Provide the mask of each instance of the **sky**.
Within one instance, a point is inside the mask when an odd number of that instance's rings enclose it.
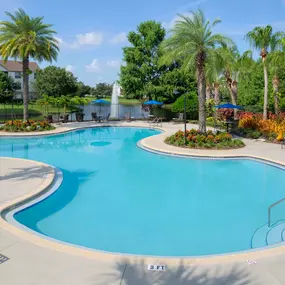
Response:
[[[31,16],[44,16],[44,22],[54,25],[60,45],[60,52],[54,65],[62,67],[74,73],[77,79],[93,87],[99,82],[106,82],[111,83],[118,79],[118,75],[122,61],[122,48],[128,44],[127,39],[128,32],[135,30],[140,21],[155,20],[160,22],[168,31],[177,19],[177,14],[185,14],[190,11],[194,11],[199,8],[203,10],[207,18],[211,20],[220,18],[223,22],[216,27],[215,31],[231,37],[236,43],[241,53],[250,47],[244,40],[244,35],[255,26],[271,24],[275,30],[285,31],[285,0],[166,0],[50,0],[46,1],[32,0],[0,0],[0,20],[6,20],[5,10],[13,13],[17,8],[22,8]],[[41,63],[39,67],[43,68],[50,63]]]

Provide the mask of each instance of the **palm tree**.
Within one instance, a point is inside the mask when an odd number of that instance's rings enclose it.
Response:
[[[279,47],[281,43],[281,39],[283,38],[283,33],[279,32],[273,33],[272,26],[268,25],[265,27],[256,27],[251,31],[247,33],[246,38],[250,43],[253,48],[260,51],[260,55],[262,59],[264,71],[264,103],[263,118],[267,120],[268,98],[268,80],[267,61],[266,61],[268,53],[275,51]]]
[[[162,43],[165,53],[163,61],[170,63],[174,60],[182,60],[183,63],[182,68],[187,69],[191,69],[195,71],[198,88],[199,104],[199,130],[202,132],[206,132],[206,108],[205,104],[206,98],[206,87],[205,66],[206,62],[215,56],[217,47],[232,44],[232,41],[228,38],[220,34],[213,34],[212,29],[216,24],[220,23],[220,19],[216,19],[212,24],[205,19],[204,13],[200,10],[196,12],[191,12],[192,16],[179,15],[180,19],[176,23],[174,27],[171,31],[171,36]]]
[[[207,88],[209,88],[212,96],[216,105],[219,105],[220,101],[220,86],[224,83],[222,79],[223,71],[223,66],[224,64],[223,59],[221,56],[221,54],[217,53],[211,60],[210,62],[208,59],[206,66],[206,76]]]
[[[278,117],[279,115],[279,95],[278,91],[279,91],[280,80],[278,75],[280,71],[280,67],[281,69],[284,65],[285,61],[285,56],[284,52],[280,51],[276,51],[271,53],[268,59],[270,66],[271,71],[273,75],[272,83],[274,95],[274,107],[275,113]]]
[[[252,51],[247,51],[240,55],[236,47],[229,48],[223,47],[218,50],[220,58],[220,62],[219,64],[221,67],[223,75],[225,79],[225,84],[230,94],[232,104],[237,105],[238,97],[238,83],[240,75],[249,70],[254,62],[252,58]],[[236,114],[236,108],[235,111]]]
[[[4,21],[0,22],[0,54],[6,62],[10,58],[20,59],[22,61],[23,71],[23,93],[24,111],[23,115],[25,121],[28,119],[29,82],[29,74],[31,73],[29,69],[29,60],[32,58],[40,62],[44,60],[49,61],[56,60],[59,49],[58,42],[54,37],[55,31],[51,29],[52,25],[43,23],[43,17],[37,17],[33,18],[26,14],[23,9],[19,9],[13,14],[6,12],[6,14],[10,19],[10,21]]]

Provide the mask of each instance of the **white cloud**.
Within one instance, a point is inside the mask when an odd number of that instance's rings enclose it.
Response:
[[[75,70],[76,69],[75,66],[71,65],[67,65],[65,69],[67,69],[65,70],[73,73]]]
[[[123,43],[127,42],[127,34],[124,32],[122,32],[117,34],[109,41],[113,44],[116,44]]]
[[[60,48],[77,49],[81,47],[81,46],[88,45],[94,45],[98,46],[102,44],[103,40],[103,33],[97,32],[90,32],[92,33],[80,34],[76,35],[76,40],[75,40],[71,42],[67,42],[60,37],[56,37],[56,38],[59,43]]]
[[[77,42],[69,43],[65,41],[60,37],[55,37],[59,44],[59,47],[62,48],[76,49],[79,48],[79,43]]]
[[[99,63],[97,59],[94,59],[90,64],[86,65],[85,66],[87,72],[93,72],[97,73],[101,72],[101,69]]]
[[[81,45],[101,45],[101,44],[103,40],[103,33],[99,32],[93,32],[89,33],[76,35],[77,40],[80,46]]]
[[[175,25],[177,21],[179,21],[184,20],[178,15],[176,15],[176,16],[172,18],[170,22],[163,22],[162,24],[164,28],[168,30],[168,29],[172,29]],[[192,14],[190,13],[181,13],[181,15],[189,17],[192,17]]]
[[[106,63],[107,66],[110,67],[117,68],[121,66],[121,64],[120,60],[108,60]]]

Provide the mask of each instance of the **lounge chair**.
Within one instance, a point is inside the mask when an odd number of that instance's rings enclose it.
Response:
[[[183,116],[184,118],[183,113],[179,113],[179,114],[178,118],[173,118],[173,123],[176,124],[174,123],[179,123],[183,122]]]
[[[163,127],[162,126],[162,118],[156,117],[151,121],[149,121],[150,128],[152,125],[152,127],[157,126]]]
[[[101,121],[105,121],[105,122],[109,121],[110,116],[110,112],[107,116],[108,117],[105,117],[101,118]]]

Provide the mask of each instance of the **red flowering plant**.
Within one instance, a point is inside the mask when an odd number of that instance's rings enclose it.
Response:
[[[235,117],[234,116],[234,111],[235,110],[226,108],[224,109],[219,109],[218,112],[218,118],[221,120],[225,120],[231,118]]]
[[[193,129],[186,131],[186,145],[184,139],[184,132],[180,130],[170,137],[166,138],[165,143],[181,147],[197,148],[218,149],[226,149],[243,147],[244,143],[240,140],[236,139],[233,139],[231,135],[225,132],[221,132],[216,134],[210,130],[205,133],[201,133],[200,131]]]
[[[0,130],[10,132],[23,132],[42,131],[51,130],[55,129],[54,126],[53,126],[46,121],[39,121],[29,120],[25,121],[19,120],[9,120],[11,121],[7,121],[4,125],[0,127]]]
[[[270,141],[277,142],[283,139],[285,134],[285,112],[276,115],[270,112],[268,118],[269,119],[264,120],[262,114],[257,113],[245,112],[241,112],[239,115],[239,122],[238,129],[239,135],[243,135],[246,137],[257,139],[255,138],[263,137]]]

